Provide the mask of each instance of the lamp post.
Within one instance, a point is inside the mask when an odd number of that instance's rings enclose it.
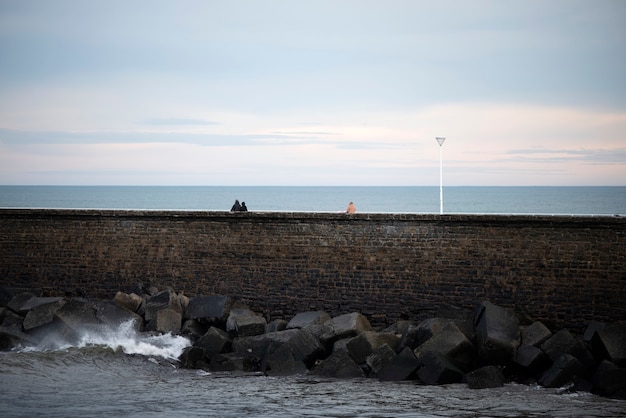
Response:
[[[439,145],[440,167],[440,214],[443,214],[443,180],[442,159],[442,146],[446,138],[444,137],[436,137],[436,139]]]

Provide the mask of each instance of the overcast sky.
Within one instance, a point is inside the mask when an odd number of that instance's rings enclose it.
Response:
[[[125,185],[439,185],[439,146],[434,137],[446,137],[443,148],[444,185],[626,185],[626,1],[618,0],[326,1],[130,1],[0,0],[0,184]]]

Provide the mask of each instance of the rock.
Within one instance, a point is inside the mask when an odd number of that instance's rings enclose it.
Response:
[[[308,367],[312,367],[316,360],[320,359],[325,353],[324,347],[316,337],[306,329],[301,329],[294,333],[293,333],[285,344],[292,353],[295,360],[297,361],[301,361]]]
[[[490,365],[478,369],[466,374],[465,379],[470,389],[480,389],[501,387],[504,386],[504,375],[498,366]]]
[[[207,328],[197,320],[193,319],[194,320],[185,320],[181,328],[181,334],[187,338],[193,343],[197,342],[206,332]]]
[[[8,303],[7,307],[11,310],[16,313],[20,313],[22,306],[28,302],[31,299],[37,297],[32,293],[28,292],[24,292],[14,296]]]
[[[114,302],[119,306],[132,312],[138,312],[139,308],[143,302],[143,298],[138,295],[134,293],[129,294],[119,291],[118,291],[114,298]]]
[[[204,368],[208,369],[208,362],[206,350],[202,347],[196,346],[191,346],[184,349],[182,354],[180,355],[178,359],[180,362],[182,367],[196,369],[200,368]]]
[[[596,370],[592,378],[592,387],[591,391],[602,396],[611,396],[621,391],[626,391],[626,368],[620,367],[604,359],[600,364]]]
[[[180,333],[182,322],[182,313],[172,308],[164,308],[156,311],[156,317],[151,320],[148,325],[148,329],[153,331],[176,334]]]
[[[331,344],[338,340],[345,338],[353,337],[364,331],[372,331],[373,329],[365,316],[355,312],[335,317],[325,322],[321,325],[319,339],[325,344]]]
[[[260,335],[234,338],[232,344],[234,353],[239,355],[252,357],[260,361],[266,356],[270,354],[292,338],[300,331],[296,329],[268,333]]]
[[[199,296],[190,298],[185,314],[185,319],[197,319],[211,322],[215,321],[225,323],[228,317],[233,302],[230,297],[219,295],[210,295],[208,296]]]
[[[596,332],[606,327],[606,324],[602,322],[595,321],[591,321],[588,325],[584,332],[583,337],[583,341],[590,343],[592,342],[592,339]]]
[[[605,328],[597,330],[592,339],[594,350],[600,354],[602,359],[607,359],[619,367],[626,367],[626,323],[619,323],[606,326]]]
[[[301,328],[305,328],[314,325],[321,325],[332,318],[324,311],[312,311],[308,312],[297,313],[288,323],[285,329]]]
[[[24,318],[23,325],[23,329],[27,331],[40,326],[50,323],[54,320],[55,313],[67,302],[61,298],[56,299],[58,300],[48,303],[39,305],[29,310]],[[39,298],[34,298],[30,300],[38,299]]]
[[[462,381],[463,375],[463,371],[448,357],[444,355],[430,351],[427,351],[420,359],[421,367],[417,370],[417,375],[422,382],[429,385],[436,385],[458,383]]]
[[[180,313],[182,319],[183,308],[179,297],[171,289],[166,289],[147,299],[145,305],[145,313],[144,317],[147,323],[157,319],[157,313],[162,310],[168,309],[172,311]],[[151,328],[155,328],[155,325],[151,325]],[[178,328],[180,328],[179,324]]]
[[[11,328],[22,332],[24,319],[25,318],[6,307],[2,307],[0,310],[1,315],[0,316],[0,325],[6,328]]]
[[[515,355],[516,350],[520,343],[520,336],[519,321],[513,309],[501,307],[488,302],[483,302],[476,311],[474,321],[476,332],[476,339],[479,357],[491,364],[504,365],[512,361]]]
[[[396,352],[387,344],[383,344],[376,348],[366,359],[366,363],[371,371],[368,377],[378,377],[380,373],[396,356]]]
[[[454,361],[457,366],[468,371],[475,358],[475,350],[473,345],[467,338],[464,333],[462,333],[454,322],[448,322],[446,325],[430,338],[414,350],[415,355],[420,361],[425,354],[431,352],[442,355]]]
[[[96,318],[96,309],[93,304],[80,299],[70,299],[61,307],[55,312],[54,316],[70,329],[74,331],[79,331],[86,325],[101,325],[101,321]]]
[[[380,381],[400,381],[409,379],[414,377],[420,363],[411,349],[406,347],[398,354],[379,372],[378,377]]]
[[[231,309],[229,316],[227,320],[226,331],[236,336],[244,337],[263,334],[267,324],[265,318],[246,308],[237,308],[235,309]]]
[[[567,329],[562,329],[553,335],[543,343],[540,347],[553,362],[557,360],[562,354],[567,354],[571,352],[576,344],[576,340]]]
[[[278,349],[271,353],[266,361],[265,373],[272,376],[304,374],[308,371],[307,367],[303,361],[296,359],[293,352],[290,348],[287,343],[280,346]]]
[[[392,348],[395,352],[399,347],[400,338],[394,334],[390,333],[371,331],[364,331],[347,342],[346,346],[348,353],[353,360],[358,364],[364,363],[369,355],[376,349],[385,343]]]
[[[268,323],[266,327],[265,332],[272,332],[281,331],[285,330],[288,323],[288,321],[281,319],[277,319]]]
[[[542,350],[537,347],[530,345],[521,345],[517,350],[514,362],[518,365],[522,367],[526,375],[537,377],[545,371],[551,364],[550,360]]]
[[[211,357],[208,367],[209,370],[215,372],[230,372],[234,371],[253,372],[258,370],[259,366],[255,359],[248,356],[231,353],[225,353],[221,354],[217,354]]]
[[[208,331],[193,345],[204,349],[209,357],[215,354],[229,352],[232,348],[232,340],[229,334],[225,331],[211,326]]]
[[[104,302],[97,307],[96,314],[96,318],[111,328],[116,329],[125,323],[132,322],[132,328],[138,332],[143,331],[144,326],[144,322],[143,318],[135,313],[120,306],[114,303],[108,302]]]
[[[311,374],[337,378],[352,378],[363,377],[365,376],[362,370],[351,358],[345,351],[334,351],[333,353],[310,370]]]
[[[540,378],[538,383],[544,387],[553,388],[561,387],[572,381],[573,378],[585,372],[584,367],[577,358],[569,354],[562,354],[553,364]]]
[[[522,340],[521,341],[522,345],[533,346],[538,347],[542,344],[548,339],[552,336],[552,332],[540,321],[535,321],[529,326],[522,330],[521,335]]]
[[[2,326],[0,326],[0,351],[4,351],[12,349],[19,346],[30,346],[37,345],[38,341],[30,336],[14,328],[10,328]]]
[[[423,341],[420,341],[420,329],[417,324],[410,324],[403,328],[400,341],[400,346],[404,348],[404,347],[412,349],[412,350],[418,347]]]
[[[415,348],[428,340],[435,335],[441,333],[443,329],[452,324],[454,324],[453,320],[445,318],[429,318],[419,323],[417,327],[417,345]]]
[[[21,306],[19,313],[23,314],[27,314],[31,310],[40,306],[61,301],[64,299],[61,297],[35,297],[31,298]]]

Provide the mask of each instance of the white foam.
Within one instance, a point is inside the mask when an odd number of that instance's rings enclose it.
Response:
[[[156,356],[171,360],[176,360],[182,353],[185,348],[191,345],[191,342],[185,337],[173,335],[170,333],[159,335],[142,334],[136,331],[132,320],[122,324],[117,329],[103,330],[105,331],[86,330],[82,336],[77,348],[92,346],[101,346],[108,347],[114,350],[120,350],[127,354],[135,354],[147,356]]]

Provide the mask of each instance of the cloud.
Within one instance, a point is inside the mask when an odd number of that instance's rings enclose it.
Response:
[[[219,123],[217,122],[202,119],[184,118],[178,118],[173,117],[169,118],[156,118],[144,120],[143,124],[159,126],[188,126],[192,125],[196,126],[219,125]]]

